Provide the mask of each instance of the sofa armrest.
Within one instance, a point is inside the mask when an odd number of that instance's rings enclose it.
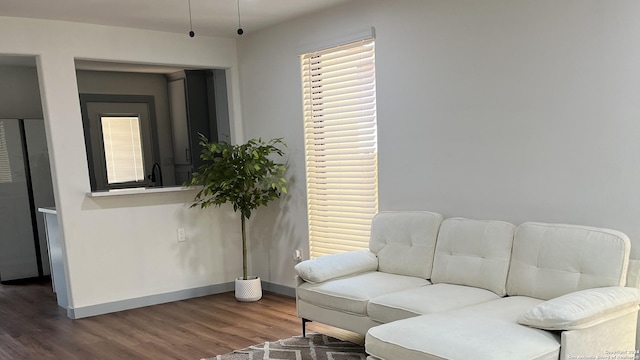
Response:
[[[327,255],[310,260],[303,261],[294,267],[299,277],[308,282],[316,283],[340,277],[364,272],[377,270],[378,264],[378,260],[375,254],[367,250],[354,251],[338,254]]]
[[[530,309],[519,317],[518,323],[529,326],[546,330],[574,330],[587,328],[638,310],[640,302],[640,289],[625,287],[604,287],[582,290],[571,293],[543,302]]]

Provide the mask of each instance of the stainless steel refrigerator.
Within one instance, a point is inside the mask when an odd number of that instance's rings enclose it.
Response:
[[[14,280],[44,276],[50,274],[50,269],[43,216],[36,211],[42,207],[55,207],[47,146],[43,119],[0,119],[0,281],[4,282]]]

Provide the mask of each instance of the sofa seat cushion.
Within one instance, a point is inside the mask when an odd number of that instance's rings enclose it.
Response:
[[[488,290],[478,288],[459,285],[447,284],[434,284],[434,285],[419,287],[380,296],[370,300],[367,309],[369,317],[378,322],[386,323],[398,320],[426,314],[443,312],[489,301],[501,298],[493,292]]]
[[[476,317],[489,318],[513,323],[517,323],[522,314],[534,307],[544,302],[543,300],[524,296],[515,296],[511,297],[506,297],[495,300],[482,303],[451,311],[451,312],[461,317]]]
[[[560,350],[560,341],[552,333],[497,319],[482,317],[467,317],[454,313],[439,313],[426,315],[398,321],[371,328],[366,336],[365,343],[366,352],[374,357],[384,359],[421,360],[425,359],[480,360],[508,359],[512,360],[527,359],[558,359]]]
[[[381,359],[408,359],[413,360],[438,359],[558,359],[560,340],[558,336],[546,331],[531,328],[517,324],[517,320],[524,312],[544,301],[523,296],[501,298],[442,313],[424,315],[381,325],[369,330],[366,337],[366,349],[369,354]]]
[[[297,288],[297,296],[300,300],[305,301],[320,307],[342,311],[353,314],[363,315],[367,315],[367,305],[370,299],[386,294],[431,284],[428,280],[420,278],[374,271],[348,277],[330,280],[322,283],[304,283]]]

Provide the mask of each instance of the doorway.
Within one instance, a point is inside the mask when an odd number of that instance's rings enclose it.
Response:
[[[0,60],[0,279],[2,290],[19,299],[22,291],[31,284],[36,284],[45,291],[39,298],[43,304],[50,302],[55,305],[55,297],[50,285],[50,260],[48,252],[44,218],[36,209],[41,208],[55,208],[55,204],[42,105],[36,61],[35,56],[23,56],[1,55]]]
[[[0,124],[0,282],[29,278],[42,277],[51,273],[46,239],[44,218],[37,212],[37,208],[54,207],[55,205],[44,124],[42,119],[1,119]]]

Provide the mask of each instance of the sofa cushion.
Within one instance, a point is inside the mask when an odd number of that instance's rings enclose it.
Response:
[[[370,300],[367,309],[369,317],[378,322],[385,323],[421,315],[446,311],[501,298],[493,292],[483,289],[467,286],[447,284],[435,284],[433,285],[420,287],[397,292],[377,297]]]
[[[421,278],[379,272],[375,271],[338,279],[331,280],[321,283],[304,283],[297,288],[297,296],[299,299],[321,307],[342,311],[353,314],[363,315],[367,314],[367,305],[370,299],[384,294],[422,286],[429,284],[429,281]]]
[[[435,252],[431,281],[435,283],[445,283],[471,286],[489,290],[501,296],[506,294],[506,283],[514,235],[515,225],[500,221],[483,221],[458,218],[449,218],[442,222],[438,236]]]
[[[430,212],[407,211],[405,212],[380,212],[373,219],[371,229],[370,250],[377,255],[379,262],[379,271],[395,274],[420,277],[427,279],[431,277],[434,251],[439,227],[443,219],[442,215]]]
[[[505,297],[495,300],[481,303],[452,311],[461,317],[481,317],[494,319],[514,323],[516,323],[519,317],[525,312],[544,301],[539,299],[523,296],[514,296],[512,297]]]
[[[477,317],[467,317],[454,312],[446,313],[430,314],[385,324],[371,328],[366,335],[365,347],[368,354],[381,359],[407,359],[416,360],[429,359],[484,360],[507,359],[555,359],[559,359],[560,341],[556,336],[549,332],[520,325],[516,323],[491,318]]]
[[[295,267],[298,276],[308,282],[321,282],[339,277],[377,270],[378,263],[377,258],[374,254],[367,250],[353,251],[344,253],[328,255],[305,261],[298,263]]]
[[[541,303],[530,309],[519,317],[518,323],[546,330],[570,330],[581,329],[602,323],[620,315],[620,312],[637,311],[640,303],[640,289],[621,287],[605,287],[583,290],[567,294]]]
[[[547,300],[572,292],[590,288],[610,286],[625,286],[630,246],[630,241],[626,235],[617,231],[583,226],[535,223],[526,223],[519,226],[515,233],[511,263],[507,283],[507,295],[522,295]]]

